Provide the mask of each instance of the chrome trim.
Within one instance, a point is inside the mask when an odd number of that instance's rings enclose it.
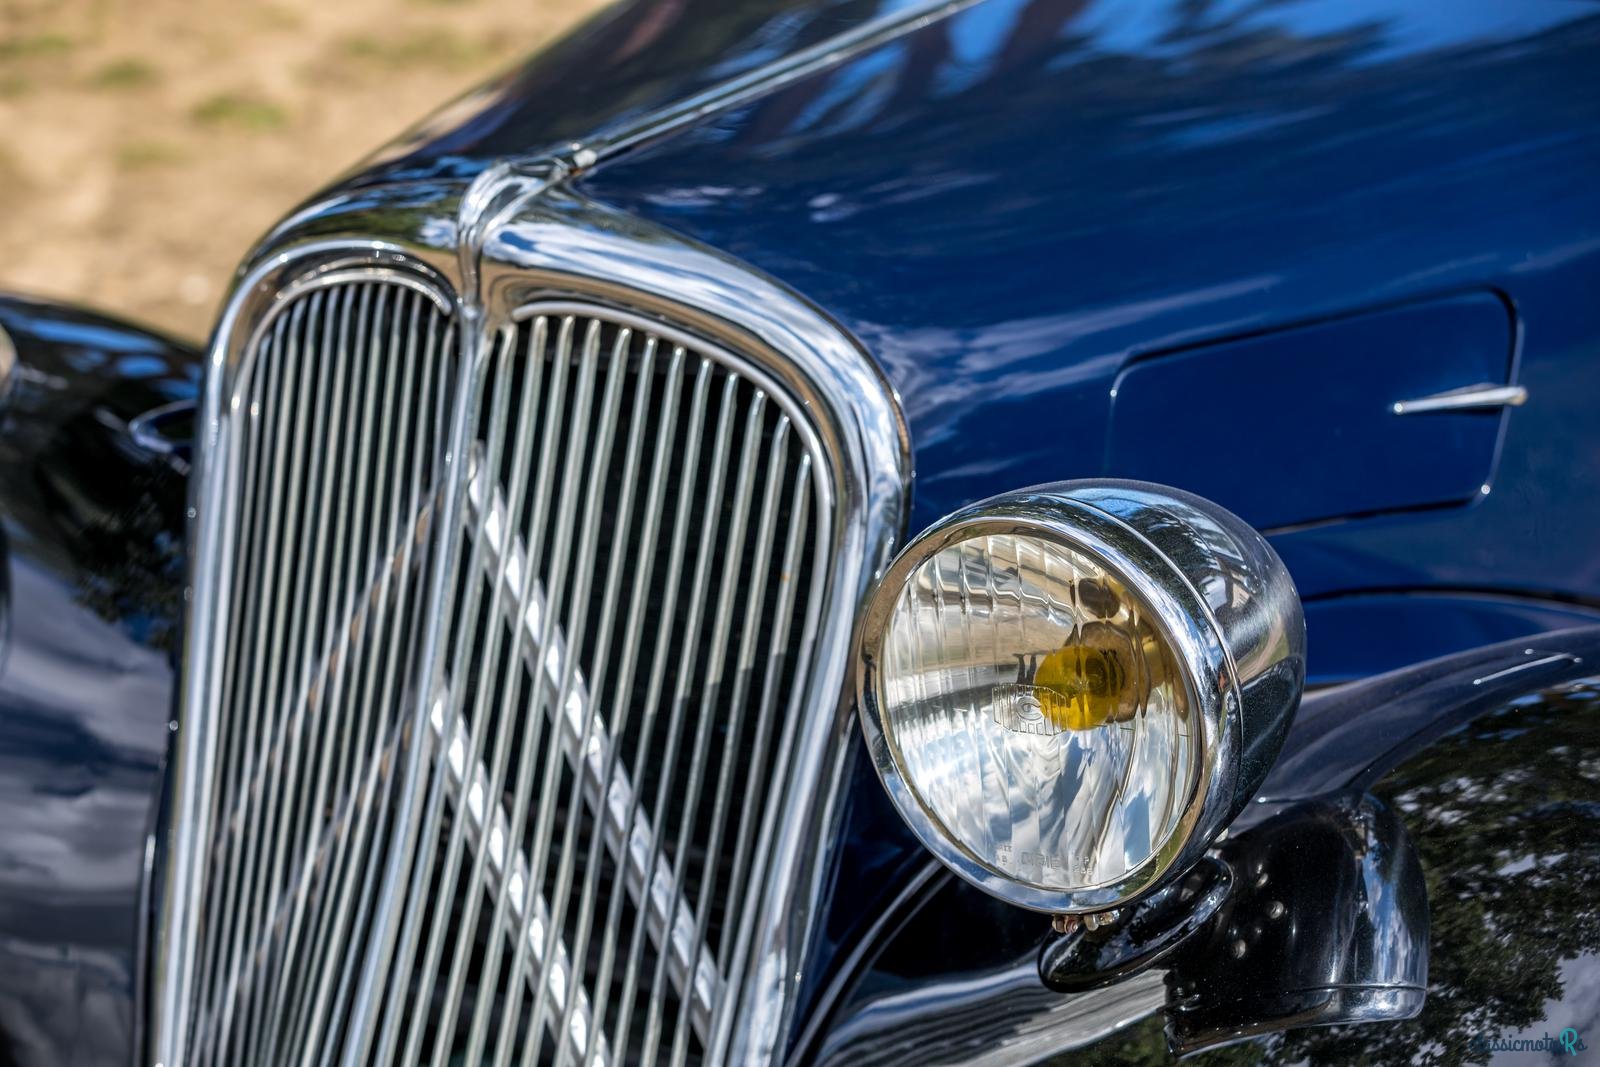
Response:
[[[1227,511],[1190,494],[1144,483],[1092,480],[1058,483],[997,496],[958,511],[917,536],[892,563],[865,610],[857,656],[858,716],[878,774],[901,816],[928,849],[959,876],[996,897],[1022,907],[1056,914],[1100,911],[1136,897],[1191,866],[1254,793],[1270,766],[1298,703],[1304,677],[1304,623],[1297,594],[1285,568],[1261,536]],[[1127,583],[1155,615],[1159,630],[1181,657],[1193,705],[1203,728],[1198,780],[1168,848],[1113,882],[1068,892],[1024,884],[980,862],[938,824],[905,781],[880,715],[878,677],[887,625],[908,578],[920,564],[954,542],[996,533],[1022,535],[1062,544],[1091,557]]]
[[[942,1064],[966,1067],[1016,1067],[1063,1060],[1063,1054],[1102,1041],[1161,1010],[1168,998],[1162,972],[1151,969],[1112,985],[1076,995],[1058,993],[1041,985],[1036,961],[1031,955],[1009,967],[922,983],[912,989],[888,989],[865,1004],[852,1006],[851,1014],[830,1030],[814,1061],[817,1067],[899,1067],[906,1064]]]
[[[863,527],[864,509],[853,516],[841,509],[835,485],[859,486],[863,481],[859,476],[840,479],[851,474],[840,455],[827,452],[826,440],[855,440],[860,427],[847,423],[824,422],[820,416],[836,408],[792,368],[776,356],[770,362],[755,362],[765,350],[755,339],[724,331],[738,346],[739,353],[755,353],[751,358],[708,341],[704,334],[678,329],[663,320],[620,309],[620,306],[638,306],[648,300],[646,294],[607,290],[605,303],[596,303],[588,295],[598,284],[591,276],[562,277],[559,292],[552,285],[557,275],[537,274],[526,264],[502,269],[498,281],[510,281],[505,299],[486,320],[485,329],[502,334],[510,324],[532,322],[542,331],[547,323],[559,322],[563,331],[557,349],[562,352],[576,352],[571,334],[572,322],[606,322],[672,350],[672,374],[681,375],[676,368],[692,353],[700,368],[695,375],[694,409],[686,424],[691,435],[698,433],[701,426],[710,431],[710,406],[708,367],[725,367],[731,376],[722,379],[722,414],[716,419],[716,443],[711,455],[721,457],[707,473],[709,499],[723,499],[719,484],[725,473],[736,486],[732,500],[753,503],[743,486],[749,484],[756,456],[748,447],[731,464],[726,443],[731,424],[728,421],[728,402],[736,380],[757,389],[749,418],[758,418],[762,406],[773,403],[782,414],[774,440],[771,463],[776,464],[786,451],[784,441],[789,436],[796,438],[795,447],[801,450],[801,479],[794,486],[796,508],[814,508],[828,525],[819,533],[814,549],[819,554],[812,568],[819,592],[805,592],[803,601],[790,599],[802,592],[789,582],[782,585],[777,618],[788,619],[792,607],[805,606],[805,623],[793,647],[780,629],[771,639],[775,648],[795,647],[794,656],[803,666],[814,663],[816,657],[807,653],[821,636],[843,650],[848,648],[848,632],[862,590],[871,573],[829,560],[838,560],[839,541],[857,532],[873,536]],[[756,962],[767,963],[767,957],[752,952],[755,945],[774,942],[778,936],[774,931],[751,929],[748,925],[728,928],[739,937],[724,973],[723,960],[729,955],[727,941],[716,954],[715,969],[705,977],[705,966],[712,963],[709,952],[703,958],[695,951],[703,944],[700,930],[708,883],[702,882],[699,899],[686,913],[676,906],[671,910],[699,918],[694,920],[694,935],[688,942],[692,953],[686,961],[680,957],[676,936],[670,951],[658,955],[654,979],[639,971],[640,943],[637,932],[630,942],[624,976],[623,1006],[618,1011],[618,1019],[628,1019],[635,988],[648,1000],[647,1048],[655,1048],[664,980],[686,964],[696,975],[694,986],[726,989],[733,999],[707,997],[711,1026],[709,1037],[713,1050],[709,1059],[717,1062],[729,1044],[734,1046],[726,1057],[733,1062],[750,1062],[743,1050],[750,1046],[742,1021],[735,1018],[736,1011],[745,1015],[764,1011],[763,1017],[780,1026],[785,1017],[784,1003],[773,1004],[774,998],[787,999],[787,984],[772,990],[772,996],[751,998],[749,983],[739,979],[743,970],[754,970]],[[787,831],[780,823],[773,823],[774,812],[781,811],[787,818],[817,817],[819,807],[831,806],[833,792],[831,780],[822,790],[811,776],[813,767],[823,767],[820,753],[815,753],[813,737],[829,741],[827,732],[817,733],[816,720],[820,717],[792,707],[781,721],[772,719],[780,703],[788,703],[788,697],[773,693],[769,679],[756,729],[758,738],[771,730],[774,739],[788,734],[779,732],[776,722],[799,723],[812,737],[802,737],[786,755],[779,754],[779,766],[795,768],[781,785],[775,783],[769,796],[791,799],[767,801],[765,828],[756,832],[759,820],[750,821],[753,858],[744,844],[746,831],[739,832],[740,843],[733,848],[734,881],[753,878],[757,871],[777,869],[777,876],[766,881],[781,902],[779,918],[792,918],[783,912],[797,890],[809,896],[809,887],[796,887],[781,879],[799,862],[781,836]],[[498,557],[504,570],[513,559],[520,574],[527,549],[517,549],[507,556],[494,532],[500,527],[495,516],[518,509],[502,509],[498,504],[487,508],[480,503],[483,491],[468,489],[466,515],[475,532],[470,540],[475,547],[470,572],[493,565],[487,557]],[[544,853],[557,789],[550,776],[553,765],[546,762],[545,784],[530,796],[526,785],[516,787],[518,799],[511,805],[514,814],[524,811],[524,797],[540,799],[533,840],[539,843],[532,864],[537,871],[551,858]],[[397,960],[384,960],[384,971],[408,970],[422,932],[416,926],[418,913],[414,897],[425,885],[415,881],[408,890],[413,903],[397,906],[397,915],[403,916]],[[380,1061],[398,1047],[398,1015],[382,1012],[365,1017],[353,1049],[372,1042]],[[563,419],[573,419],[572,432],[589,431],[588,423],[575,413],[588,410],[589,398],[595,394],[594,336],[585,345],[573,415],[546,421],[547,432]],[[797,686],[795,697],[821,702],[836,710],[822,720],[840,723],[838,678],[845,666],[842,660],[821,664],[835,673],[832,680],[818,677],[814,672],[806,684]],[[695,631],[697,617],[709,620],[712,633],[726,633],[733,587],[724,577],[715,606],[705,603],[698,595],[689,602],[693,605],[688,628]],[[663,884],[658,873],[666,868],[664,860],[657,866],[662,840],[656,834],[645,834],[646,839],[654,837],[640,882],[652,886],[651,897],[657,897],[656,888],[681,885],[685,853],[679,851],[672,863],[672,874]],[[689,546],[682,539],[687,528],[683,506],[698,496],[684,492],[675,508],[679,516],[673,521],[672,561],[666,566],[671,577],[665,599],[671,601]],[[678,665],[676,691],[672,701],[672,725],[665,732],[666,744],[673,745],[680,732],[677,725],[682,706],[693,694],[684,687],[689,676],[686,663]],[[531,586],[503,600],[515,616],[533,611],[539,616],[547,615],[540,592]],[[544,657],[548,676],[551,653],[561,647],[562,629],[554,626],[552,616],[541,627],[542,632],[531,646],[534,655]],[[581,673],[573,674],[571,666],[562,669],[556,706],[563,708],[565,717],[572,718],[571,701],[584,685]],[[702,579],[713,562],[706,539],[712,533],[708,525],[702,532],[693,570],[697,577],[683,588],[703,592],[706,583]],[[697,739],[690,751],[688,796],[698,796],[706,758],[709,756],[702,740]],[[594,744],[596,709],[580,694],[578,703],[585,706],[578,714],[582,732],[577,748],[589,752]],[[607,910],[605,945],[601,949],[601,960],[615,959],[616,906],[623,899],[615,893]],[[797,538],[806,525],[802,517],[795,517],[786,545],[785,573],[794,573],[798,563],[795,553],[802,548]],[[709,643],[705,668],[708,677],[717,677],[723,669],[720,661],[729,650],[722,639]],[[755,666],[748,658],[754,643],[753,619],[747,619],[741,641],[738,666],[745,669]],[[776,500],[770,490],[777,483],[769,482],[769,491],[756,519],[762,530],[771,530]],[[592,247],[596,232],[575,230],[563,222],[561,236],[582,248]],[[421,827],[425,841],[435,841],[437,816],[431,798]],[[562,492],[562,519],[555,528],[563,531],[575,520],[574,503]],[[728,524],[737,540],[749,514],[742,502]],[[491,441],[488,453],[475,461],[481,469],[499,469],[495,458],[499,445]],[[766,1050],[758,1055],[770,1058],[777,1049],[777,1035],[764,1034],[758,1037],[760,1047]],[[672,1062],[682,1061],[686,1031],[681,1025],[676,1031],[677,1038],[673,1041]],[[628,832],[629,839],[641,836],[633,831],[647,824],[635,821],[634,809],[649,810],[635,799],[629,806],[628,819],[633,829]],[[662,651],[658,646],[651,669],[651,694],[656,694]],[[430,947],[423,966],[424,973],[432,973],[437,929],[427,939]],[[745,909],[741,914],[748,918],[773,919],[772,905],[764,905],[767,910]],[[651,476],[653,500],[663,485],[659,462]],[[574,486],[581,474],[570,468],[559,482],[562,486]],[[501,756],[494,757],[491,781],[501,781]],[[585,885],[580,913],[588,914],[591,888]],[[549,249],[559,242],[553,235],[541,235],[541,249]],[[409,1060],[416,1052],[414,1030],[402,1058]],[[604,998],[608,981],[603,976],[595,985],[595,995]],[[833,737],[835,742],[848,730],[848,712]],[[626,1023],[613,1044],[620,1050],[626,1045]],[[524,959],[520,943],[513,973],[520,974]],[[483,427],[490,432],[500,425],[500,417],[493,415]],[[555,559],[565,562],[568,552],[559,542],[555,550]],[[551,905],[558,908],[566,901],[565,890],[558,891]],[[560,396],[563,388],[558,380],[548,388],[552,397]],[[629,629],[636,629],[637,602],[630,610]],[[719,771],[718,798],[726,786],[726,771]],[[553,488],[540,489],[535,500],[549,500]],[[644,715],[654,715],[654,696],[646,700]],[[508,576],[501,573],[490,588],[503,588]],[[608,396],[617,384],[616,375],[607,374]],[[555,454],[548,443],[536,453],[547,458]],[[598,441],[611,439],[612,430],[603,425]],[[842,744],[833,744],[836,760],[848,749]],[[695,728],[698,739],[705,727],[704,712]],[[562,870],[567,872],[570,854],[563,848]],[[692,435],[686,450],[694,454],[699,447]],[[552,481],[552,472],[541,472],[541,486]],[[664,765],[673,765],[673,749],[669,746]],[[673,449],[657,444],[657,456],[663,456]],[[561,375],[564,364],[558,357],[553,375]],[[678,319],[688,318],[687,309],[674,308]],[[574,959],[586,958],[581,946],[572,952]],[[678,827],[678,840],[683,841],[687,823]],[[560,925],[559,911],[552,918],[552,931]],[[606,400],[605,410],[614,411],[616,400]],[[542,996],[535,1002],[535,1014],[541,1014]],[[541,529],[543,520],[535,518],[530,528]],[[568,461],[581,454],[569,446]],[[775,539],[764,535],[757,542],[764,545]],[[614,605],[616,598],[610,593],[602,601]],[[558,884],[567,885],[567,874],[558,875]],[[661,926],[660,913],[652,917],[652,925]],[[529,755],[525,749],[520,766],[526,766]],[[875,555],[880,559],[887,554],[885,545]],[[374,983],[373,989],[381,993],[383,982]],[[892,504],[897,515],[901,500],[897,499]],[[682,655],[687,656],[693,650],[685,644]],[[511,835],[517,838],[521,831],[514,826]],[[764,554],[756,566],[766,567]],[[670,416],[661,424],[664,428],[673,421]],[[469,1049],[479,1048],[477,1041],[469,1043]],[[805,471],[814,471],[815,477],[805,477]],[[682,818],[690,819],[691,806]],[[587,565],[582,565],[582,574],[588,575]],[[472,1024],[475,1033],[479,1029],[477,1020]],[[675,918],[671,926],[676,930],[679,924]],[[654,806],[662,802],[658,792]],[[645,512],[656,516],[657,508]],[[543,341],[534,346],[543,351]],[[565,1032],[566,1023],[556,1031]]]
[[[740,937],[723,982],[742,992],[738,1007],[709,1017],[712,1062],[770,1062],[782,1046],[813,920],[821,855],[834,825],[850,726],[850,702],[843,691],[857,610],[906,524],[910,479],[909,443],[896,399],[871,359],[815,307],[738,262],[570,194],[560,182],[569,170],[556,162],[537,175],[521,162],[477,183],[477,197],[462,197],[460,186],[397,190],[367,196],[377,206],[325,201],[276,231],[227,304],[210,353],[197,428],[197,476],[192,483],[192,588],[217,594],[190,597],[187,632],[211,639],[189,641],[170,779],[174,796],[152,968],[150,1049],[162,1067],[189,1062],[187,1011],[194,997],[195,897],[212,825],[205,803],[217,767],[216,730],[208,718],[230,591],[218,584],[218,561],[233,552],[223,487],[238,461],[224,431],[228,401],[222,391],[252,339],[241,332],[299,286],[316,286],[374,271],[411,277],[459,322],[455,404],[436,513],[437,530],[459,530],[466,517],[470,439],[462,432],[478,399],[492,340],[531,302],[576,302],[636,317],[652,331],[672,331],[738,355],[769,398],[794,397],[797,414],[783,431],[830,462],[810,465],[809,494],[827,492],[832,510],[825,610],[814,629],[813,672],[783,788],[812,802],[768,810],[751,829],[769,875],[759,926]],[[377,944],[337,984],[349,1012],[350,1038],[321,1057],[356,1065],[370,1048],[365,1023],[381,1005],[415,838],[391,840],[370,913]],[[415,827],[426,796],[422,743],[395,748],[382,792],[391,826]],[[426,737],[443,672],[432,672],[417,693],[405,737]],[[463,537],[450,535],[419,598],[437,604]],[[893,20],[900,26],[966,5],[943,2]],[[434,618],[421,664],[435,664],[444,651]],[[773,514],[776,502],[756,499],[748,522]],[[389,241],[338,235],[395,233]],[[330,988],[298,1011],[311,1014]],[[395,226],[396,206],[406,206],[405,225]]]
[[[534,590],[519,613],[515,594],[502,604],[510,622],[532,637],[521,653],[552,688],[559,690],[567,670],[574,670],[570,693],[560,707],[561,750],[571,770],[583,774],[584,802],[605,817],[602,841],[619,866],[626,862],[631,893],[648,901],[651,938],[669,947],[674,981],[680,981],[693,963],[687,954],[697,937],[695,910],[666,870],[648,872],[646,860],[657,838],[647,813],[640,811],[629,824],[626,814],[636,806],[634,786],[626,769],[617,762],[610,733],[578,667],[568,667],[571,655],[559,626],[542,656],[538,650],[546,606],[543,592],[535,579]],[[499,562],[505,550],[506,510],[502,493],[493,493],[485,533],[488,544],[485,572],[499,574]],[[696,968],[693,989],[697,1013],[707,1016],[721,994],[721,981],[712,964],[702,959]],[[515,538],[502,580],[507,590],[520,589],[527,552],[520,538]],[[480,473],[468,486],[469,519],[474,520],[484,506],[485,486]],[[442,721],[436,709],[429,720],[442,730]],[[541,702],[548,714],[557,713],[555,705]]]
[[[906,522],[911,471],[909,442],[897,399],[875,363],[825,316],[790,291],[726,256],[587,200],[556,184],[520,206],[486,239],[481,273],[487,326],[512,320],[525,305],[576,299],[629,310],[656,331],[677,331],[744,355],[745,372],[770,378],[769,396],[793,396],[816,438],[816,448],[833,462],[833,564],[826,617],[818,622],[812,689],[793,757],[790,794],[813,797],[813,805],[772,806],[761,832],[771,876],[760,910],[764,925],[739,943],[725,981],[746,992],[737,1018],[726,1012],[717,1020],[710,1059],[714,1062],[768,1063],[782,1046],[812,924],[819,871],[815,864],[837,816],[837,794],[848,754],[851,706],[845,683],[854,636],[853,621]]]
[[[542,956],[550,920],[547,901],[529,884],[530,866],[525,852],[518,846],[508,846],[510,819],[503,803],[489,803],[489,774],[481,760],[468,764],[472,730],[465,718],[458,718],[447,738],[446,699],[442,693],[432,704],[429,722],[446,771],[451,800],[459,817],[491,869],[490,892],[508,902],[508,932],[522,940],[542,966],[539,974],[528,973],[529,984],[545,986],[557,1008],[575,1015],[572,1026],[557,1029],[557,1036],[565,1033],[574,1054],[606,1067],[613,1058],[602,1034],[589,1048],[592,1014],[586,989],[569,987],[573,964],[564,942],[557,936],[550,967],[544,967]]]
[[[213,779],[218,770],[218,733],[213,711],[220,706],[232,582],[227,573],[239,532],[230,494],[238,483],[240,457],[229,425],[236,416],[237,391],[253,365],[253,347],[274,311],[309,287],[404,276],[408,285],[419,285],[440,310],[451,310],[448,282],[397,245],[380,241],[315,239],[267,257],[243,277],[225,309],[206,362],[196,429],[196,477],[192,480],[189,537],[191,547],[185,646],[169,784],[171,796],[161,902],[151,968],[151,1056],[158,1067],[190,1063],[191,1015],[197,1003],[198,930],[203,877],[211,860]]]
[[[1424,413],[1498,409],[1524,405],[1528,398],[1528,391],[1524,386],[1484,383],[1445,391],[1414,399],[1394,402],[1390,407],[1394,415],[1420,414]]]
[[[584,264],[581,233],[551,242],[554,270],[588,270],[605,291],[574,285],[584,296],[622,303],[651,315],[673,307],[694,331],[766,352],[786,379],[805,380],[807,404],[825,413],[823,443],[844,474],[835,487],[839,574],[817,659],[822,666],[799,752],[797,778],[815,785],[816,810],[788,812],[769,828],[779,881],[768,910],[769,923],[740,948],[761,991],[737,1020],[724,1014],[714,1036],[718,1050],[769,1056],[780,1041],[810,924],[817,874],[797,860],[820,849],[833,823],[849,704],[828,697],[827,688],[841,689],[854,612],[906,524],[911,472],[905,429],[893,393],[867,357],[817,310],[733,260],[636,227],[636,223],[591,207],[578,209],[557,183],[610,157],[733,107],[965,9],[982,0],[933,0],[882,16],[596,137],[591,145],[577,144],[492,165],[465,191],[459,185],[423,183],[333,193],[297,211],[272,231],[247,263],[222,316],[209,357],[195,445],[198,476],[191,480],[188,634],[169,787],[173,792],[161,905],[152,955],[151,1048],[162,1067],[187,1062],[185,1010],[191,996],[195,881],[204,866],[216,737],[202,710],[215,704],[208,668],[227,614],[227,589],[216,600],[192,594],[217,578],[207,570],[232,551],[234,533],[223,520],[225,475],[234,461],[219,429],[226,413],[217,390],[244,344],[237,327],[258,319],[288,277],[327,270],[331,264],[416,271],[449,300],[462,327],[455,425],[463,425],[495,321],[478,274],[503,221],[525,213],[554,222],[537,201],[559,201],[574,223],[605,236],[623,260]],[[374,920],[381,942],[359,975],[354,1019],[371,1015],[396,930],[395,901],[412,858],[404,839],[392,847]],[[440,529],[456,529],[466,478],[458,473],[468,442],[457,434],[448,447]],[[409,745],[396,823],[414,824],[423,742]],[[410,736],[423,739],[433,686],[420,686]],[[673,264],[640,264],[626,255],[645,246],[671,246]],[[437,596],[452,560],[437,561],[427,595]],[[364,1046],[350,1041],[343,1062],[357,1064]],[[422,662],[435,663],[437,636],[432,635]]]
[[[563,155],[563,162],[576,172],[717,114],[736,108],[820,71],[836,67],[869,50],[877,48],[904,35],[957,14],[983,0],[924,0],[886,13],[716,85],[610,132],[603,130],[591,140],[572,144]]]
[[[175,418],[187,416],[193,419],[198,404],[192,399],[185,399],[158,406],[132,418],[128,423],[128,432],[137,445],[160,456],[171,457],[180,450],[192,446],[192,440],[174,440],[163,432],[163,424]],[[3,392],[3,383],[0,383],[0,392]]]
[[[214,828],[207,802],[218,767],[215,677],[222,670],[230,590],[220,571],[237,537],[225,489],[240,464],[227,427],[244,357],[272,308],[305,291],[357,278],[399,277],[424,290],[461,325],[442,491],[427,521],[448,532],[417,595],[438,604],[472,517],[469,424],[495,338],[541,303],[548,310],[590,308],[700,352],[712,346],[789,416],[780,434],[809,457],[795,499],[827,516],[817,540],[831,555],[823,594],[804,631],[783,641],[813,664],[804,706],[784,714],[797,723],[781,793],[807,801],[773,805],[751,827],[754,852],[737,879],[762,872],[763,898],[750,904],[761,925],[740,932],[724,975],[704,956],[692,965],[697,992],[711,979],[736,993],[737,1007],[694,1012],[708,1029],[712,1062],[770,1062],[781,1048],[810,930],[820,875],[818,858],[833,826],[851,726],[844,686],[856,612],[904,526],[910,479],[909,447],[896,400],[872,361],[826,317],[788,291],[731,259],[577,198],[561,187],[541,185],[494,202],[472,250],[460,257],[437,242],[458,232],[442,222],[463,210],[452,195],[415,212],[415,231],[390,241],[298,236],[377,231],[383,208],[302,217],[302,229],[280,231],[271,250],[244,278],[228,304],[210,352],[197,425],[191,519],[192,577],[180,720],[172,764],[173,801],[153,962],[151,1049],[162,1067],[191,1062],[188,1011],[194,1001],[196,898]],[[253,1044],[261,1021],[252,1015],[237,1022],[258,1052],[316,1062],[360,1062],[368,1050],[399,928],[434,742],[431,699],[449,679],[442,669],[418,676],[411,717],[366,778],[355,807],[383,799],[389,844],[372,890],[370,950],[329,970],[339,989],[320,981],[292,1020],[322,1033],[326,1046],[317,1050]],[[779,502],[771,495],[750,501],[749,524],[769,523]],[[445,654],[432,612],[422,669]],[[283,1006],[301,992],[277,975],[272,1004]],[[564,1028],[581,1015],[570,997],[555,1007]],[[731,456],[730,484],[757,458]],[[794,555],[800,545],[779,535],[770,550]],[[470,290],[461,279],[461,260],[471,260]],[[697,926],[694,909],[676,914]],[[695,959],[671,961],[673,974]]]

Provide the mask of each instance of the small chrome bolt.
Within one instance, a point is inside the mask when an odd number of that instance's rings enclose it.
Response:
[[[1065,914],[1057,914],[1052,916],[1051,921],[1052,930],[1057,934],[1066,935],[1075,931],[1079,924],[1078,916]]]
[[[1233,941],[1230,947],[1232,956],[1236,959],[1243,959],[1247,953],[1248,949],[1246,942],[1242,939],[1238,939]]]
[[[1266,911],[1269,918],[1274,920],[1282,918],[1286,911],[1285,905],[1279,901],[1273,901],[1268,904]]]

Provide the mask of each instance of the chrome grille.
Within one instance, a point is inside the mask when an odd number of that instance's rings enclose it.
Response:
[[[683,1063],[743,1061],[748,1013],[771,1010],[770,961],[772,901],[794,899],[794,811],[820,811],[816,705],[817,638],[835,604],[836,470],[806,405],[759,364],[658,318],[582,301],[528,305],[461,358],[448,298],[407,269],[371,266],[315,271],[277,291],[264,282],[248,321],[224,324],[224,351],[238,350],[220,376],[200,488],[216,530],[197,560],[185,713],[196,769],[177,789],[172,826],[204,834],[164,894],[170,942],[157,957],[160,1045],[179,1063]]]
[[[204,876],[195,899],[191,1061],[198,1064],[274,1063],[327,1039],[326,1027],[366,940],[364,899],[381,864],[389,829],[397,763],[423,616],[419,592],[433,545],[443,466],[441,450],[456,374],[449,306],[436,292],[408,276],[364,270],[330,274],[283,293],[258,324],[227,384],[229,433],[218,446],[227,458],[224,492],[232,541],[212,588],[219,608],[211,637],[210,728],[216,731]]]
[[[760,899],[774,782],[783,780],[824,591],[828,489],[793,409],[754,368],[700,340],[607,307],[541,304],[497,336],[474,409],[462,534],[441,616],[430,736],[443,755],[432,760],[394,957],[366,1047],[379,1063],[699,1062],[711,1053],[735,1005]]]

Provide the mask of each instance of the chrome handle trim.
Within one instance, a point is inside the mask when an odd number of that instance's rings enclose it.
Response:
[[[1436,412],[1480,410],[1522,406],[1528,399],[1528,390],[1522,385],[1497,385],[1490,383],[1483,383],[1441,392],[1418,398],[1394,402],[1390,407],[1394,415],[1418,414]]]

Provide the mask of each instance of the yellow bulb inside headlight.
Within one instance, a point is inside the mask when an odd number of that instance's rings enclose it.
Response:
[[[1114,721],[1127,721],[1146,693],[1130,640],[1111,627],[1092,623],[1084,632],[1044,658],[1033,678],[1045,717],[1060,727],[1075,730],[1093,729]]]
[[[1071,891],[1121,880],[1175,843],[1196,786],[1201,742],[1190,719],[1191,693],[1153,610],[1107,566],[1083,550],[1052,540],[1007,532],[953,541],[915,565],[885,623],[877,704],[885,736],[908,788],[944,833],[984,868],[1044,890]]]

